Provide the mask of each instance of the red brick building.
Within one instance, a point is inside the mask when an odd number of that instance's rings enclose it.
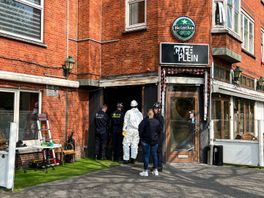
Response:
[[[157,100],[162,102],[164,115],[166,120],[166,142],[165,147],[166,159],[170,161],[183,162],[203,161],[203,150],[206,145],[215,143],[215,139],[226,139],[233,140],[247,132],[257,136],[258,130],[257,120],[264,120],[263,105],[264,99],[262,82],[260,77],[264,76],[263,51],[264,8],[263,1],[227,0],[158,1],[136,0],[109,1],[71,0],[50,2],[41,0],[0,1],[0,7],[4,14],[0,19],[0,83],[1,98],[7,103],[2,103],[3,113],[8,121],[14,120],[19,123],[25,118],[20,117],[23,111],[30,112],[34,103],[39,102],[39,112],[46,112],[49,117],[54,136],[63,142],[70,131],[75,131],[79,154],[87,147],[89,155],[93,155],[93,122],[95,113],[104,102],[109,105],[109,113],[113,111],[117,102],[123,102],[127,110],[131,100],[136,99],[139,103],[140,108],[144,113]],[[68,77],[64,77],[62,66],[69,55],[75,59],[75,64]],[[242,77],[236,78],[240,67]],[[22,124],[18,132],[23,131]],[[22,14],[15,14],[20,10]],[[1,129],[8,126],[2,125]],[[10,114],[6,114],[6,109]]]

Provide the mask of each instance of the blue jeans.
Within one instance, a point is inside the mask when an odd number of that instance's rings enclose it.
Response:
[[[153,159],[153,168],[156,169],[157,169],[158,165],[158,158],[157,154],[158,144],[156,144],[152,146],[149,144],[142,142],[143,154],[144,170],[148,170],[148,167],[150,155],[151,152]]]

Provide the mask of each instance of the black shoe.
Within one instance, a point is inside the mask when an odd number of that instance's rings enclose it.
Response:
[[[135,159],[131,158],[130,162],[131,164],[135,164]]]
[[[158,171],[161,172],[162,172],[163,168],[162,167],[158,167]]]
[[[124,160],[123,163],[124,164],[128,164],[130,162],[128,160]]]

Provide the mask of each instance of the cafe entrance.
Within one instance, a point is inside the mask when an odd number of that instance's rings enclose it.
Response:
[[[167,119],[166,120],[166,132],[167,158],[169,162],[198,162],[199,158],[199,129],[200,111],[199,104],[200,86],[184,86],[170,85],[167,91],[166,112]]]

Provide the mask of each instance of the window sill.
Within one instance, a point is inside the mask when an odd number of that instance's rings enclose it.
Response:
[[[241,43],[242,43],[242,40],[240,36],[232,31],[228,29],[222,28],[212,28],[212,29],[211,33],[214,34],[227,34],[231,36]]]
[[[256,59],[255,55],[243,48],[242,47],[242,52],[243,52],[249,56],[255,59]]]
[[[2,33],[0,33],[0,37],[3,37],[9,39],[16,40],[22,42],[28,43],[29,44],[35,45],[45,48],[49,47],[45,44],[40,42],[39,42],[26,39],[10,35]]]
[[[142,32],[147,31],[147,27],[145,25],[144,27],[131,28],[130,30],[130,28],[124,29],[126,30],[122,33],[125,34],[135,32]]]

